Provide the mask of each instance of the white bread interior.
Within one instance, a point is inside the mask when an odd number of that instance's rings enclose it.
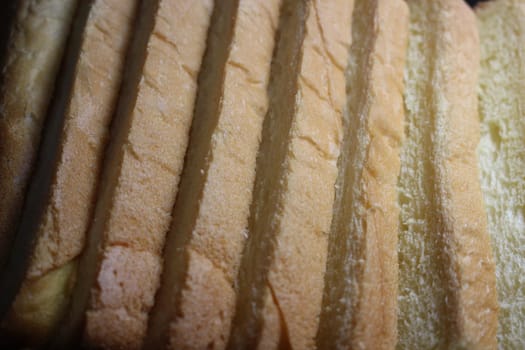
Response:
[[[8,42],[5,64],[2,68],[0,92],[0,191],[1,195],[0,206],[0,270],[4,266],[22,209],[25,193],[37,155],[41,132],[54,91],[55,79],[59,69],[76,6],[77,0],[22,0],[17,3],[16,16]]]
[[[400,149],[404,130],[403,73],[408,33],[408,8],[403,1],[381,0],[356,0],[353,13],[352,34],[352,45],[347,73],[347,105],[345,112],[344,140],[338,164],[339,172],[336,187],[337,191],[331,228],[320,329],[317,335],[317,349],[393,349],[397,341],[397,296],[398,292],[397,243],[398,228],[397,183],[400,165]]]
[[[153,304],[155,293],[159,283],[162,264],[162,249],[170,221],[187,144],[197,86],[197,77],[204,51],[209,21],[213,5],[211,0],[189,2],[181,0],[142,1],[139,20],[135,27],[117,110],[111,129],[111,139],[106,155],[93,220],[87,236],[86,248],[81,256],[78,276],[83,276],[75,286],[69,311],[56,334],[54,347],[67,347],[83,326],[84,341],[92,347],[122,348],[131,349],[140,347],[146,332],[148,313]]]
[[[497,308],[494,267],[481,194],[477,161],[475,150],[479,140],[476,91],[479,65],[479,40],[474,15],[465,3],[459,0],[420,1],[410,0],[411,19],[406,79],[405,104],[407,112],[406,140],[402,153],[401,173],[399,185],[401,210],[401,224],[399,250],[400,271],[399,326],[399,349],[439,348],[462,348],[487,349],[496,347]]]
[[[523,62],[525,58],[525,1],[516,0],[506,1],[499,0],[481,4],[476,8],[481,42],[481,51],[480,96],[481,139],[478,150],[481,170],[481,180],[496,263],[496,271],[500,311],[498,335],[499,349],[525,349],[525,176],[525,111],[523,92],[525,88]]]
[[[255,165],[263,121],[268,108],[267,87],[281,1],[234,0],[216,2],[208,37],[208,45],[199,80],[199,88],[189,146],[173,216],[174,220],[166,243],[164,272],[161,285],[151,317],[145,348],[159,348],[167,342],[172,349],[191,348],[225,348],[235,304],[235,281],[244,243],[255,174]]]
[[[442,317],[446,314],[445,300],[447,279],[441,266],[445,266],[442,256],[442,242],[433,228],[438,224],[434,220],[436,209],[432,200],[433,184],[429,180],[434,172],[431,156],[431,130],[426,130],[425,126],[431,124],[430,116],[425,110],[426,106],[427,82],[430,78],[430,66],[426,58],[432,56],[434,48],[428,37],[433,29],[427,21],[427,10],[413,3],[410,7],[410,32],[405,73],[405,102],[407,111],[406,120],[406,140],[403,147],[401,169],[399,182],[400,194],[401,223],[399,241],[400,287],[399,296],[399,349],[407,349],[411,346],[416,347],[433,347],[444,346],[439,340],[445,340]]]
[[[236,311],[228,345],[230,349],[288,347],[296,349],[314,349],[321,306],[327,248],[327,237],[331,219],[340,143],[345,91],[344,71],[346,67],[350,38],[351,1],[340,1],[284,1],[281,14],[277,47],[272,68],[270,87],[270,108],[263,128],[262,141],[258,159],[254,195],[248,227],[248,240],[244,251],[238,280],[239,290]]]
[[[50,194],[42,216],[39,221],[36,237],[36,243],[25,280],[15,301],[7,321],[12,331],[21,334],[45,337],[60,318],[67,303],[76,267],[76,260],[84,245],[84,238],[91,217],[98,177],[104,149],[120,86],[125,56],[138,1],[98,0],[92,4],[83,31],[79,57],[75,69],[72,88],[64,116],[64,124],[59,136],[58,163],[53,169],[53,177]]]

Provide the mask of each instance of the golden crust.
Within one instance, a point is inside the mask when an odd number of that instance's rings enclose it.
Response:
[[[398,289],[397,240],[399,213],[397,202],[397,178],[400,168],[399,152],[403,137],[404,113],[402,98],[403,84],[403,69],[405,61],[405,53],[408,36],[408,8],[404,2],[387,0],[379,2],[376,22],[379,26],[384,25],[383,29],[379,27],[376,42],[376,51],[373,55],[377,66],[372,70],[369,83],[371,99],[367,129],[370,141],[364,166],[361,186],[364,190],[363,206],[368,209],[365,215],[365,244],[363,255],[365,263],[359,289],[359,307],[352,342],[356,348],[377,349],[392,349],[397,342],[397,301]],[[390,37],[395,33],[395,38]]]
[[[213,1],[160,0],[136,92],[121,111],[115,127],[124,130],[111,147],[101,188],[108,200],[98,202],[94,228],[101,239],[100,261],[88,261],[97,266],[96,279],[91,291],[84,332],[88,345],[112,348],[140,348],[160,278],[164,240],[170,224],[190,128],[198,74]],[[261,205],[261,211],[272,209],[263,234],[271,235],[271,257],[257,260],[264,263],[265,282],[260,287],[261,302],[256,305],[261,328],[257,337],[258,348],[284,346],[302,349],[314,348],[319,319],[336,180],[344,101],[344,72],[350,36],[351,0],[325,1],[304,1],[308,7],[298,72],[291,77],[297,81],[290,131],[277,141],[287,142],[282,164],[274,165],[282,176],[259,186],[272,186],[280,190],[272,197],[278,204]],[[235,304],[235,278],[245,237],[247,222],[262,119],[267,110],[266,84],[279,1],[240,0],[234,37],[224,72],[220,112],[205,161],[205,175],[195,206],[189,209],[194,222],[185,245],[186,275],[179,312],[171,316],[168,326],[169,344],[172,348],[213,346],[224,348]],[[429,156],[433,168],[431,208],[437,210],[429,227],[443,238],[444,272],[448,304],[446,310],[447,345],[479,349],[496,348],[497,306],[494,266],[480,188],[475,150],[479,139],[476,90],[479,41],[473,14],[461,0],[439,0],[429,3],[434,12],[432,44],[435,50],[428,84],[429,110],[433,123]],[[391,348],[395,346],[397,280],[396,247],[397,216],[395,178],[400,167],[398,150],[402,138],[401,73],[405,40],[406,6],[401,1],[377,0],[376,29],[365,98],[367,121],[362,127],[368,141],[359,180],[359,208],[364,224],[360,266],[356,271],[358,294],[349,342],[356,348]],[[99,3],[117,24],[100,23],[89,26],[80,59],[66,117],[57,170],[28,276],[38,283],[48,276],[68,282],[60,268],[75,269],[71,263],[80,253],[91,214],[107,126],[115,100],[127,35],[108,45],[108,31],[132,25],[129,17],[102,0],[94,3],[95,16]],[[24,59],[12,55],[5,71],[0,106],[0,192],[6,196],[0,203],[0,258],[21,205],[56,73],[63,43],[59,41],[45,56],[45,80],[29,105],[21,105],[15,75],[34,74]],[[67,21],[52,29],[65,35]],[[13,47],[24,42],[17,33],[11,39]],[[102,63],[106,72],[94,69]],[[199,173],[201,164],[192,164]],[[115,46],[121,55],[115,59]]]

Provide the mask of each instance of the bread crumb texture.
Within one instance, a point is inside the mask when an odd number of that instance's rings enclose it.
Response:
[[[396,186],[400,163],[399,153],[403,136],[403,72],[408,32],[408,8],[404,2],[388,0],[356,0],[353,12],[352,43],[346,81],[347,88],[343,146],[338,162],[339,172],[336,187],[336,196],[330,234],[328,260],[320,328],[317,335],[317,348],[391,349],[397,342],[397,282],[398,278],[397,259],[398,213]]]
[[[105,178],[102,184],[103,198],[98,202],[94,221],[96,224],[89,234],[100,235],[102,254],[98,275],[92,290],[86,317],[85,337],[90,345],[131,349],[140,347],[146,332],[149,311],[153,305],[156,291],[159,286],[165,236],[168,231],[187,145],[197,86],[197,78],[205,46],[207,30],[213,5],[211,0],[202,0],[191,2],[180,0],[161,0],[156,8],[155,2],[142,2],[150,11],[146,16],[154,16],[151,32],[135,33],[146,41],[143,65],[132,73],[138,82],[136,87],[122,94],[117,117],[118,127],[114,125],[115,136],[107,157]],[[94,261],[88,263],[98,266]]]
[[[498,339],[500,349],[525,349],[525,114],[525,99],[523,95],[525,88],[525,72],[523,64],[525,57],[525,2],[517,0],[496,1],[480,4],[477,11],[481,42],[481,53],[480,96],[481,141],[478,149],[481,168],[481,180],[494,252],[497,264],[497,278],[500,308]]]
[[[495,284],[495,272],[479,180],[478,160],[475,151],[479,141],[479,127],[476,92],[479,65],[479,39],[474,15],[464,2],[457,0],[440,0],[431,2],[409,1],[411,20],[406,80],[405,104],[407,111],[407,138],[402,155],[402,167],[400,179],[401,226],[400,247],[399,348],[448,348],[461,347],[482,349],[495,347],[498,311]]]
[[[262,348],[286,346],[296,349],[314,349],[321,306],[327,250],[327,238],[331,219],[338,158],[342,134],[341,127],[345,96],[344,72],[350,34],[351,3],[347,1],[309,1],[301,2],[285,1],[281,15],[279,41],[274,61],[272,81],[270,87],[270,110],[265,123],[261,149],[258,161],[254,198],[249,226],[250,234],[244,254],[244,266],[241,266],[239,298],[236,317],[229,344],[230,348],[249,347]],[[328,33],[342,32],[343,41]]]
[[[180,190],[174,210],[174,220],[170,234],[174,236],[172,254],[185,256],[187,262],[181,263],[179,257],[166,256],[167,274],[173,274],[170,267],[176,270],[175,274],[185,274],[184,282],[169,282],[171,275],[164,280],[166,293],[181,296],[174,306],[164,305],[162,298],[156,298],[163,305],[156,305],[160,312],[170,312],[169,344],[173,349],[186,348],[209,348],[223,349],[226,345],[235,307],[235,281],[245,240],[254,179],[256,158],[261,137],[262,124],[268,108],[267,88],[280,5],[281,0],[241,0],[217,3],[214,11],[218,13],[216,23],[212,23],[208,47],[199,84],[199,95],[194,115],[193,128]],[[216,108],[210,108],[216,102]]]
[[[108,136],[108,126],[111,120],[119,91],[125,55],[128,44],[137,1],[99,0],[92,5],[86,25],[83,31],[80,55],[75,69],[73,86],[64,117],[64,126],[59,137],[61,141],[58,158],[58,164],[54,172],[50,195],[38,228],[36,242],[26,279],[16,298],[11,315],[13,324],[18,324],[17,328],[25,333],[24,321],[16,320],[19,316],[41,325],[43,329],[50,330],[61,316],[71,290],[70,285],[75,276],[76,261],[84,246],[84,240],[92,214],[105,143]],[[26,310],[45,295],[46,301],[40,310],[36,305],[33,309],[34,314],[32,318],[25,311],[22,315],[18,310]],[[52,310],[44,311],[50,305],[54,305]],[[62,275],[60,279],[54,278],[57,274]],[[45,319],[40,319],[40,315],[47,315]]]
[[[0,95],[0,230],[0,266],[4,264],[22,207],[25,193],[37,154],[41,134],[49,104],[53,95],[55,81],[60,65],[77,2],[76,0],[23,0],[18,3],[16,17],[8,45],[8,55],[2,68]]]

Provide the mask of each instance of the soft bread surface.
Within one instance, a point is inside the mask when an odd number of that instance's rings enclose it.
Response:
[[[478,87],[480,45],[475,17],[463,0],[80,0],[72,27],[55,33],[69,35],[66,54],[45,54],[63,63],[60,70],[47,67],[42,75],[20,53],[22,88],[17,87],[8,63],[2,82],[22,91],[15,104],[26,99],[27,87],[46,76],[51,91],[35,93],[38,101],[51,100],[39,119],[20,118],[23,124],[0,121],[0,157],[6,145],[19,145],[26,128],[35,136],[21,152],[25,160],[20,189],[8,189],[6,200],[19,198],[5,224],[17,230],[0,284],[0,317],[23,285],[7,319],[2,319],[0,345],[6,329],[23,335],[27,343],[53,338],[49,348],[154,349],[158,348],[301,349],[347,348],[366,349],[495,349],[524,347],[522,275],[525,195],[525,122],[521,120],[522,68],[525,0],[496,0],[479,8],[478,24],[481,35],[481,79]],[[47,28],[39,13],[28,11],[32,28]],[[33,8],[52,0],[19,1]],[[6,168],[16,156],[0,164],[0,186]],[[496,276],[502,308],[499,331]],[[22,37],[40,38],[48,29],[29,35],[29,28]],[[4,89],[0,85],[0,113],[4,113]],[[4,130],[20,138],[4,142]]]
[[[41,140],[38,150],[37,162],[33,165],[31,180],[28,184],[24,200],[24,204],[12,243],[10,247],[10,253],[4,271],[0,276],[0,284],[2,291],[0,298],[0,314],[2,318],[7,314],[21,287],[26,278],[31,262],[41,219],[49,200],[53,179],[53,175],[58,163],[58,155],[61,141],[60,137],[64,122],[67,106],[74,81],[77,63],[80,55],[83,31],[89,12],[89,1],[80,1],[75,11],[75,15],[68,36],[66,48],[55,84],[54,94],[46,114],[44,132],[39,136]],[[63,273],[56,273],[40,282],[39,286],[43,286],[55,280],[66,280]],[[37,324],[33,324],[34,331],[39,331]],[[55,312],[49,309],[45,311],[50,315]],[[35,334],[35,342],[39,337],[44,334]],[[34,300],[28,303],[35,305]],[[44,293],[48,296],[53,293]],[[44,321],[43,317],[38,321]],[[56,279],[57,275],[62,278]]]
[[[196,92],[196,81],[205,45],[212,4],[210,0],[190,2],[182,0],[160,0],[154,13],[153,25],[148,39],[143,66],[138,73],[140,77],[134,96],[122,96],[119,120],[115,127],[114,143],[111,147],[108,166],[108,184],[102,184],[101,200],[94,220],[101,219],[100,224],[94,225],[90,234],[101,235],[102,259],[98,264],[96,283],[91,288],[91,295],[86,315],[85,337],[92,346],[135,348],[140,346],[146,331],[148,313],[153,304],[155,292],[159,284],[165,235],[168,230],[187,144]],[[144,1],[143,6],[155,6],[152,2],[148,4]]]
[[[327,234],[331,219],[341,135],[342,115],[345,93],[344,70],[346,66],[350,37],[351,1],[284,1],[280,22],[277,50],[273,63],[270,87],[270,108],[263,129],[261,148],[258,160],[254,196],[248,228],[248,238],[239,275],[239,294],[236,312],[228,346],[232,349],[241,348],[270,348],[282,346],[298,349],[310,349],[315,347],[315,337],[320,313],[327,248]]]
[[[465,3],[459,0],[444,0],[424,2],[410,1],[411,18],[406,80],[405,102],[407,113],[407,138],[402,154],[400,185],[401,218],[400,251],[399,348],[454,348],[491,349],[496,347],[497,307],[494,266],[481,194],[475,149],[479,140],[479,125],[476,93],[479,56],[479,41],[474,15]]]
[[[53,181],[49,198],[38,228],[36,245],[25,281],[12,308],[8,322],[21,334],[46,334],[61,317],[62,309],[67,303],[68,294],[75,271],[77,258],[83,248],[84,238],[91,217],[97,181],[109,124],[113,113],[120,85],[125,55],[135,12],[137,1],[99,0],[93,3],[83,32],[81,50],[76,66],[73,86],[65,113],[58,156],[58,164],[54,170]]]
[[[268,107],[267,87],[280,5],[280,0],[217,1],[211,23],[207,50],[199,80],[199,90],[189,147],[179,192],[173,214],[174,218],[165,251],[165,268],[159,293],[151,318],[146,348],[160,348],[166,344],[171,348],[225,348],[235,304],[234,284],[244,243],[255,174],[255,165],[263,121]]]
[[[76,0],[20,0],[17,6],[16,17],[8,42],[5,64],[2,70],[0,93],[0,191],[1,195],[0,206],[0,270],[3,268],[23,204],[26,189],[37,154],[41,131],[50,101],[53,95],[55,79],[59,69],[77,2]]]
[[[404,1],[380,0],[356,0],[353,16],[350,62],[347,72],[347,106],[345,110],[343,145],[338,163],[339,173],[336,185],[337,190],[331,229],[321,324],[317,337],[317,348],[322,349],[346,348],[359,349],[393,349],[397,341],[397,297],[398,291],[397,246],[398,224],[397,191],[396,187],[400,164],[400,149],[403,136],[403,72],[408,32],[408,9]]]
[[[525,119],[523,114],[525,100],[523,96],[525,73],[522,62],[525,58],[525,1],[500,1],[480,4],[477,10],[481,44],[480,105],[481,139],[478,151],[480,162],[483,193],[488,215],[489,231],[491,235],[496,262],[496,271],[500,310],[498,340],[500,349],[525,349],[525,172]]]
[[[79,273],[83,278],[77,280],[69,310],[56,336],[55,346],[67,347],[79,332],[85,318],[84,339],[90,346],[114,348],[140,348],[146,330],[148,313],[153,304],[154,295],[159,283],[164,239],[168,229],[187,143],[196,92],[197,77],[204,49],[212,4],[211,0],[191,2],[177,0],[143,1],[126,65],[125,76],[112,129],[111,140],[106,154],[94,217],[87,238],[87,245],[80,259]]]

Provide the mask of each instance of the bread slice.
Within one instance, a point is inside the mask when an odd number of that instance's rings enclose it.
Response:
[[[73,20],[65,52],[57,78],[53,98],[49,105],[42,139],[38,148],[38,160],[35,164],[31,181],[29,182],[18,224],[10,248],[10,252],[3,272],[0,276],[0,285],[2,289],[0,296],[0,319],[4,320],[26,276],[35,243],[39,221],[43,214],[51,188],[53,171],[58,161],[57,157],[60,142],[59,137],[63,124],[66,107],[72,89],[74,74],[80,51],[80,44],[90,2],[80,2]]]
[[[479,141],[479,125],[476,93],[479,65],[479,41],[475,16],[462,0],[410,1],[411,20],[406,78],[405,104],[407,112],[406,141],[402,153],[401,173],[399,184],[401,211],[401,223],[399,253],[400,264],[399,339],[398,347],[403,349],[438,348],[463,348],[482,349],[495,348],[498,309],[495,285],[495,273],[479,179],[478,162],[475,151]]]
[[[159,349],[167,344],[174,349],[210,347],[223,350],[227,339],[235,304],[235,281],[245,239],[255,173],[255,166],[263,122],[268,108],[267,87],[281,0],[224,0],[217,3],[211,23],[207,49],[199,82],[199,89],[189,147],[173,216],[174,220],[168,237],[162,282],[151,317],[145,348]]]
[[[525,13],[525,1],[494,1],[481,4],[477,7],[481,44],[480,103],[481,139],[478,150],[481,170],[481,183],[488,215],[489,231],[491,235],[496,263],[496,271],[500,310],[498,340],[500,349],[516,349],[525,348],[525,184],[525,119],[523,113],[525,109],[523,93],[525,86],[525,73],[522,64],[525,54],[525,24],[523,20]]]
[[[137,26],[115,120],[112,127],[113,134],[106,158],[93,221],[88,233],[88,243],[80,261],[79,273],[82,277],[75,286],[69,313],[57,334],[55,346],[65,346],[80,328],[85,315],[84,337],[87,343],[94,347],[131,349],[140,347],[146,330],[148,313],[153,304],[155,292],[159,284],[165,235],[168,230],[187,144],[197,86],[197,77],[205,46],[207,32],[213,4],[211,0],[189,2],[182,0],[143,1]]]
[[[336,185],[337,190],[331,227],[323,306],[317,338],[317,349],[393,349],[397,341],[397,306],[398,284],[397,243],[399,212],[397,204],[397,183],[400,166],[400,150],[404,132],[403,75],[408,34],[408,6],[401,0],[356,0],[353,13],[352,42],[347,78],[347,106],[345,113],[344,142],[338,163],[339,173]]]
[[[1,195],[0,206],[0,270],[4,267],[11,245],[11,241],[16,230],[23,204],[26,190],[36,157],[42,129],[50,101],[53,94],[56,76],[59,69],[68,35],[76,6],[78,0],[19,0],[16,11],[16,18],[8,42],[5,64],[2,68],[0,88],[0,191]]]
[[[12,308],[7,322],[9,328],[17,333],[31,335],[33,340],[46,337],[61,316],[68,299],[68,294],[75,272],[77,259],[84,245],[84,237],[88,227],[94,205],[94,197],[104,149],[120,86],[125,57],[138,1],[97,0],[92,3],[82,36],[80,51],[73,78],[73,85],[64,115],[64,123],[61,131],[56,166],[48,169],[53,172],[50,194],[42,216],[38,218],[35,246],[25,280]]]
[[[274,348],[284,346],[300,349],[314,348],[321,305],[327,250],[327,237],[331,218],[338,159],[342,132],[342,113],[345,97],[344,70],[346,66],[350,39],[351,1],[285,1],[281,13],[277,47],[272,68],[270,87],[270,108],[263,127],[261,148],[257,163],[255,187],[248,228],[248,239],[244,251],[238,279],[239,287],[236,311],[228,345],[230,349],[251,348]]]

